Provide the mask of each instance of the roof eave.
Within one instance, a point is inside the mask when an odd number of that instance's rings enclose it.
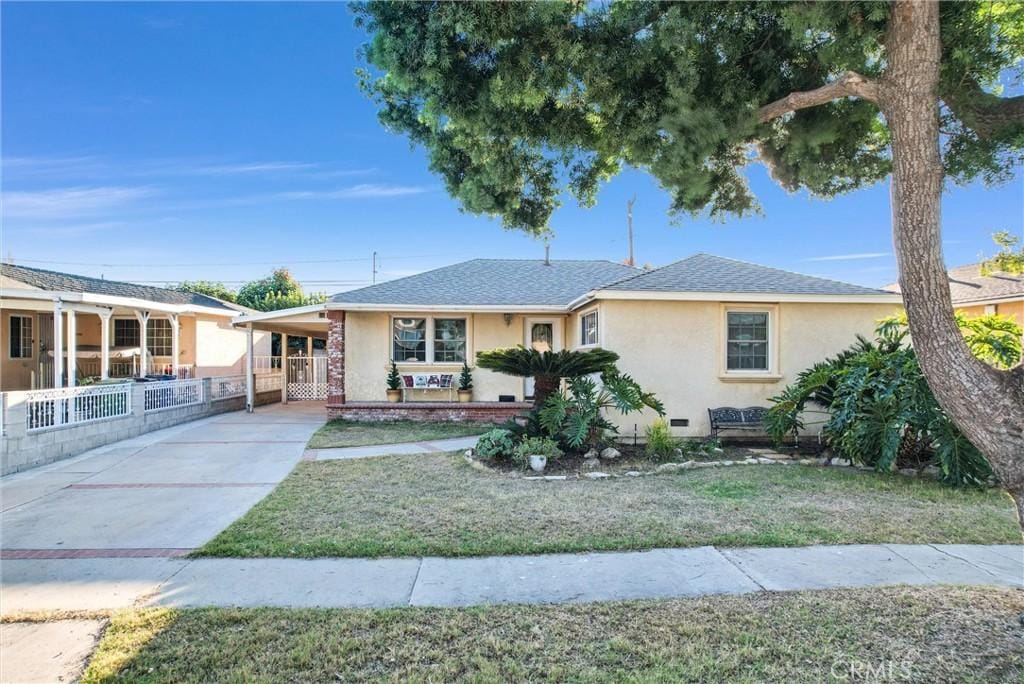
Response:
[[[33,290],[13,288],[3,288],[0,292],[0,298],[42,300],[90,304],[112,307],[121,307],[150,310],[168,313],[191,313],[230,317],[236,314],[234,310],[209,307],[191,304],[171,304],[142,299],[84,292],[75,292],[44,290],[39,289]]]
[[[566,305],[536,304],[521,304],[509,305],[505,304],[487,305],[461,304],[411,304],[399,302],[377,303],[349,302],[330,302],[326,304],[329,310],[398,312],[413,312],[494,313],[566,313],[571,309]]]
[[[881,292],[860,294],[813,294],[791,293],[749,292],[732,292],[722,291],[718,292],[635,290],[597,290],[588,294],[587,299],[581,298],[576,302],[584,303],[590,299],[623,300],[694,301],[788,302],[795,303],[827,303],[902,304],[902,297],[898,294]]]

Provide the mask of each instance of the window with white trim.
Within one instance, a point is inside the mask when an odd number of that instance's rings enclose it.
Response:
[[[438,318],[433,320],[434,325],[433,348],[433,360],[437,363],[463,363],[466,358],[466,319],[444,319]]]
[[[171,356],[173,352],[172,339],[172,324],[170,320],[161,318],[150,318],[147,323],[147,347],[150,353],[154,356]]]
[[[393,353],[392,357],[395,362],[425,362],[427,358],[426,353],[426,318],[394,318],[393,323]]]
[[[580,342],[581,346],[597,345],[599,341],[598,324],[598,312],[596,309],[580,316],[580,323],[581,337]]]
[[[727,316],[726,371],[768,371],[770,367],[769,362],[769,328],[770,316],[768,311],[728,311]]]
[[[115,318],[113,334],[115,347],[137,347],[140,343],[139,323],[137,319],[131,318]]]
[[[33,354],[32,345],[32,326],[33,322],[30,316],[13,315],[9,317],[9,337],[10,341],[9,352],[9,358],[14,359],[25,359],[32,358]]]
[[[147,349],[152,356],[171,356],[173,352],[172,339],[172,325],[170,320],[162,318],[150,318],[147,323]],[[141,343],[139,321],[133,318],[114,318],[114,347],[138,347]]]

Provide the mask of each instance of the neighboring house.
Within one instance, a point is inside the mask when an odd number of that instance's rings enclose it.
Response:
[[[530,398],[531,382],[481,369],[474,369],[474,404],[438,409],[437,400],[447,401],[447,394],[434,388],[409,391],[401,408],[377,403],[385,400],[385,375],[393,359],[402,374],[456,375],[464,360],[472,366],[476,352],[521,344],[543,350],[607,348],[620,354],[619,367],[659,396],[682,436],[708,434],[707,407],[764,405],[803,369],[852,345],[857,334],[871,335],[879,319],[900,309],[901,299],[896,294],[705,254],[696,255],[648,272],[605,261],[473,260],[337,295],[324,304],[238,317],[236,325],[295,334],[326,336],[329,367],[325,394],[329,415],[371,420],[371,410],[385,417],[409,417],[418,407],[448,418],[494,419],[494,402]],[[624,416],[619,422],[624,435],[643,428],[652,416]]]
[[[1024,325],[1024,276],[1001,273],[981,274],[981,264],[971,264],[950,269],[948,275],[953,305],[957,309],[971,316],[996,313],[1011,317],[1018,323]],[[883,288],[893,292],[901,292],[897,282]]]
[[[161,288],[75,275],[11,264],[0,264],[0,342],[3,350],[0,365],[0,391],[72,386],[89,377],[129,377],[150,373],[171,374],[184,378],[244,373],[247,335],[231,326],[231,318],[252,310],[207,296]],[[270,334],[255,337],[255,355],[270,356]],[[54,359],[75,360],[71,369]]]

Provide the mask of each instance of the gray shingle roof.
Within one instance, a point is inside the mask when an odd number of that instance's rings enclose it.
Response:
[[[884,291],[817,277],[810,276],[703,253],[699,253],[687,258],[618,282],[605,288],[609,290],[665,292],[710,292],[819,295],[869,295],[892,294]]]
[[[948,275],[953,304],[962,304],[1017,297],[1024,300],[1024,276],[1001,273],[994,273],[984,277],[980,272],[980,264],[975,263],[950,269]],[[884,288],[893,292],[901,292],[897,282]]]
[[[428,306],[460,306],[513,305],[564,306],[591,290],[636,274],[637,269],[602,260],[553,260],[547,265],[541,260],[474,259],[372,286],[337,294],[330,298],[332,302],[374,304]]]
[[[12,264],[0,264],[0,274],[33,287],[51,291],[86,293],[141,299],[163,304],[192,305],[234,311],[237,310],[214,298],[199,294],[181,292],[169,289],[64,273]]]

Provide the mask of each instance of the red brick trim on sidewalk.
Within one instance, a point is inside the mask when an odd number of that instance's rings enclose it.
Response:
[[[194,550],[190,548],[122,548],[120,549],[0,549],[0,560],[36,560],[69,559],[133,558],[169,558],[183,556]]]

